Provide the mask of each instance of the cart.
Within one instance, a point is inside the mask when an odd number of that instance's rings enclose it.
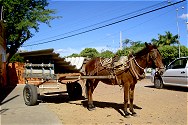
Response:
[[[72,98],[78,98],[82,96],[82,86],[81,86],[79,81],[81,81],[87,79],[112,79],[115,77],[110,75],[108,76],[81,76],[81,74],[79,73],[67,73],[55,74],[54,69],[54,64],[38,64],[26,63],[24,67],[25,68],[24,75],[23,75],[25,79],[25,86],[23,90],[23,94],[24,100],[26,105],[31,106],[36,105],[39,97],[40,93],[39,89],[52,88],[54,87],[47,87],[43,86],[43,84],[48,82],[49,84],[54,83],[56,84],[56,87],[53,88],[59,88],[60,83],[61,84],[65,84],[66,86],[67,92],[69,97]]]

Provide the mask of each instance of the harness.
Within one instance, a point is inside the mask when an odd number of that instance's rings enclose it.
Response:
[[[133,56],[130,61],[130,63],[131,71],[130,69],[131,72],[136,78],[138,80],[145,78],[145,74],[144,69],[146,68],[141,67],[136,60],[134,56]],[[135,62],[136,66],[138,66],[142,71],[143,69],[143,74],[139,74],[139,72],[133,67],[133,63]]]
[[[107,72],[108,71],[111,76],[113,76],[115,77],[112,77],[111,82],[112,80],[112,84],[118,83],[116,84],[121,85],[121,81],[122,80],[118,79],[119,74],[120,75],[130,68],[130,66],[131,66],[129,62],[130,62],[130,61],[127,56],[117,57],[117,56],[113,58],[104,58],[106,59],[100,58],[99,61],[100,63],[99,64],[103,67],[103,71],[105,68]],[[100,70],[99,70],[97,66],[96,68],[98,69],[97,71],[102,71]]]
[[[120,58],[116,56],[112,58],[108,58],[102,59],[104,58],[99,58],[99,63],[98,61],[96,65],[95,63],[95,68],[91,74],[92,75],[96,74],[97,76],[99,73],[99,72],[105,69],[108,71],[111,76],[115,76],[113,77],[111,77],[112,83],[118,82],[116,83],[119,85],[121,85],[121,79],[118,79],[119,74],[120,75],[129,69],[130,69],[131,74],[135,77],[136,77],[137,80],[141,80],[141,79],[145,78],[145,74],[144,70],[146,67],[145,68],[139,65],[137,61],[135,56],[133,55],[132,54],[128,60],[128,57],[123,57],[122,61]],[[155,52],[158,49],[154,49],[147,53],[146,62],[147,63],[148,63],[150,58],[156,63],[155,61],[156,61],[157,56]],[[135,66],[136,66],[141,70],[140,71],[144,73],[140,74],[139,71],[139,70],[137,70]],[[103,68],[98,68],[101,67]],[[113,81],[114,80],[116,81]]]

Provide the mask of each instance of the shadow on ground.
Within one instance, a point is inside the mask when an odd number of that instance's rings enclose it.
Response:
[[[1,88],[0,89],[0,105],[4,99],[13,91],[16,86],[16,85],[12,86],[8,86]]]
[[[39,100],[39,104],[40,102],[43,103],[57,103],[55,104],[62,103],[67,103],[71,101],[82,100],[86,99],[84,98],[86,97],[82,96],[78,98],[70,98],[67,93],[66,91],[62,91],[60,92],[56,92],[44,93],[44,94],[39,96],[38,98]]]
[[[114,109],[123,116],[124,116],[124,111],[123,113],[124,105],[122,104],[111,102],[107,102],[97,101],[93,101],[93,105],[94,103],[95,107],[102,108],[113,108]],[[82,101],[82,105],[86,108],[87,108],[87,101]],[[133,105],[134,109],[142,109],[142,108],[136,105]],[[128,106],[129,108],[129,103]]]
[[[57,104],[62,103],[68,103],[74,105],[79,105],[85,107],[83,108],[88,108],[88,106],[86,98],[82,96],[82,97],[74,99],[73,98],[69,98],[68,94],[64,91],[60,92],[45,93],[44,95],[40,95],[39,98],[39,103],[53,103]],[[94,101],[93,100],[93,105],[94,103],[95,107],[102,108],[112,108],[114,109],[123,116],[124,116],[123,108],[124,106],[122,102],[122,104],[110,102]],[[142,109],[142,108],[136,105],[133,105],[134,109]],[[80,102],[76,102],[77,100],[81,100],[81,104]],[[128,106],[129,108],[129,105]]]
[[[184,92],[188,92],[188,88],[184,87],[176,86],[165,86],[161,89],[176,91]],[[145,86],[143,87],[158,89],[156,88],[152,85],[148,85],[150,86]]]

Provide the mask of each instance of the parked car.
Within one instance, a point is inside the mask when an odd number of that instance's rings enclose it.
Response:
[[[151,80],[154,84],[155,87],[159,89],[163,88],[164,85],[179,86],[183,87],[187,87],[188,89],[188,55],[187,57],[183,57],[176,59],[169,64],[166,68],[165,73],[164,71],[163,75],[159,75],[159,73],[157,71],[153,70],[151,74]]]

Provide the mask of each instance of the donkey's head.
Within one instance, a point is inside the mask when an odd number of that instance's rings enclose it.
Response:
[[[163,73],[165,69],[164,65],[162,61],[162,57],[159,51],[155,45],[150,45],[152,44],[145,43],[148,53],[148,54],[147,58],[148,66],[151,66],[153,68],[157,68],[159,73],[162,74],[163,74]]]

